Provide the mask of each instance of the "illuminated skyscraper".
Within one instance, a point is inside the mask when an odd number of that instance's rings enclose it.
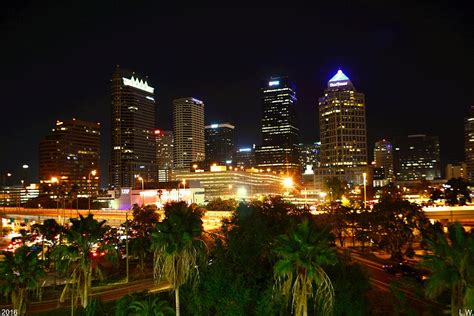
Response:
[[[382,168],[383,172],[383,178],[388,182],[392,182],[394,179],[394,168],[393,151],[393,147],[391,143],[384,139],[375,143],[374,152],[375,168]]]
[[[409,135],[406,137],[401,137],[397,139],[394,153],[395,163],[395,175],[397,180],[402,181],[411,181],[424,179],[428,180],[441,179],[440,158],[440,150],[438,137],[434,136],[420,135]]]
[[[313,170],[314,168],[319,166],[320,144],[320,142],[313,142],[315,143],[306,144],[300,143],[299,146],[299,159],[301,167],[302,173],[306,170]]]
[[[190,97],[173,100],[173,121],[174,143],[174,163],[176,169],[189,169],[192,162],[204,160],[205,156],[204,123],[204,103],[197,99]]]
[[[137,184],[136,175],[142,176],[145,184],[156,182],[156,149],[154,133],[155,125],[155,109],[154,88],[148,84],[147,78],[126,70],[117,67],[111,81],[112,89],[112,120],[111,163],[109,168],[110,186],[115,187],[133,187]]]
[[[327,177],[331,177],[335,176],[352,184],[358,185],[363,183],[363,173],[367,171],[367,146],[366,131],[365,98],[363,93],[357,92],[349,78],[340,70],[329,80],[329,81],[323,97],[319,98],[319,117],[321,148],[320,159],[320,167],[315,170],[316,181],[320,183]]]
[[[232,164],[233,157],[234,151],[234,126],[228,123],[221,124],[212,124],[205,127],[205,151],[206,161],[211,163],[226,164]]]
[[[255,148],[254,150],[255,145],[251,147],[245,147],[237,149],[234,154],[233,160],[233,164],[238,167],[244,169],[248,167],[255,167]]]
[[[262,99],[263,111],[261,123],[262,139],[261,145],[256,147],[256,160],[258,167],[266,169],[270,168],[275,171],[282,173],[299,176],[300,167],[299,163],[298,150],[299,130],[297,126],[295,106],[297,101],[295,87],[293,83],[286,77],[273,77],[268,81],[264,82],[262,89]]]
[[[464,127],[464,137],[465,157],[465,161],[467,168],[467,179],[474,182],[474,106],[471,106],[468,116],[465,118]]]
[[[40,181],[45,182],[50,182],[54,178],[64,186],[69,193],[74,186],[79,194],[89,195],[97,192],[100,184],[99,178],[100,172],[99,168],[100,144],[100,124],[73,119],[70,120],[57,121],[50,135],[40,142],[39,151],[39,167]]]
[[[158,175],[158,182],[166,182],[171,181],[171,175],[173,167],[174,144],[173,131],[160,130],[156,129],[154,133],[155,133],[157,155],[156,159],[157,163]]]

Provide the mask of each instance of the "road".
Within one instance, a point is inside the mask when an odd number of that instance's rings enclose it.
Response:
[[[165,281],[160,282],[156,284],[153,279],[147,279],[132,282],[125,284],[116,285],[116,287],[110,289],[97,292],[94,293],[94,288],[93,291],[92,298],[97,298],[104,302],[117,300],[126,295],[131,293],[143,291],[158,292],[172,289],[169,283]],[[39,302],[33,302],[29,304],[28,311],[30,313],[40,313],[61,308],[66,308],[71,306],[71,303],[69,299],[62,303],[59,302],[59,298],[54,300],[47,300]],[[8,308],[7,306],[3,306],[3,308]]]
[[[351,258],[356,262],[364,266],[368,273],[371,286],[377,291],[391,294],[391,283],[400,279],[383,270],[382,264],[363,257],[360,253],[351,252]],[[410,303],[410,305],[420,312],[429,309],[433,309],[441,310],[442,306],[433,301],[418,297],[420,296],[411,289],[407,287],[400,287],[399,289],[405,296]]]

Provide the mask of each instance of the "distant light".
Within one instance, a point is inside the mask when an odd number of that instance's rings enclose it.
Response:
[[[269,86],[277,86],[281,83],[280,82],[279,80],[275,80],[273,81],[269,81]]]
[[[232,160],[226,160],[226,164],[232,164]]]
[[[245,197],[246,195],[247,197],[247,191],[245,187],[242,187],[238,188],[237,192],[237,196],[241,198]]]
[[[153,101],[155,101],[155,99],[154,98],[150,96],[146,96],[146,99]]]
[[[143,169],[146,167],[144,166],[143,165],[138,168]]]
[[[157,135],[161,133],[161,130],[158,130],[158,129],[154,131],[154,134]]]
[[[239,149],[239,152],[249,152],[253,149],[249,148],[243,148]]]
[[[29,167],[29,166],[25,164],[21,167],[24,169],[30,168]]]
[[[218,128],[218,124],[211,124],[211,128]]]

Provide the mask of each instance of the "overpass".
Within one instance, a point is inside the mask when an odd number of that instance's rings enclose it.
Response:
[[[31,222],[32,221],[41,222],[45,219],[52,218],[56,219],[60,223],[67,222],[70,217],[78,217],[78,213],[84,216],[88,214],[89,210],[63,209],[29,209],[14,207],[0,208],[1,217],[8,219],[14,218],[16,221],[26,219]],[[465,225],[474,226],[474,205],[466,206],[447,206],[423,207],[423,210],[429,219],[439,221],[445,224],[454,221],[458,221]],[[116,227],[125,222],[127,212],[130,219],[131,217],[131,211],[111,210],[91,210],[91,212],[97,220],[106,220],[108,225]],[[233,212],[215,211],[207,211],[203,218],[204,230],[212,230],[220,227],[222,219],[231,217]],[[164,211],[158,211],[162,219],[164,215]]]

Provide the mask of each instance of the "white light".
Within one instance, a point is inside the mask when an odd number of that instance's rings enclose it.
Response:
[[[218,128],[218,124],[211,124],[211,128]]]
[[[150,93],[154,93],[154,88],[148,85],[147,81],[144,81],[140,79],[136,78],[134,78],[133,76],[129,79],[125,78],[121,78],[123,79],[123,83],[124,85],[133,87]]]
[[[25,164],[21,167],[24,169],[30,168],[29,167],[29,166]]]
[[[271,81],[269,82],[269,86],[276,86],[280,84],[279,80],[274,80],[276,81]]]
[[[239,149],[239,152],[250,152],[251,150],[251,148],[243,148]]]
[[[155,101],[153,97],[149,96],[146,96],[146,99],[150,100]]]
[[[334,87],[345,86],[349,83],[347,81],[345,82],[335,82],[329,83],[329,87]]]

